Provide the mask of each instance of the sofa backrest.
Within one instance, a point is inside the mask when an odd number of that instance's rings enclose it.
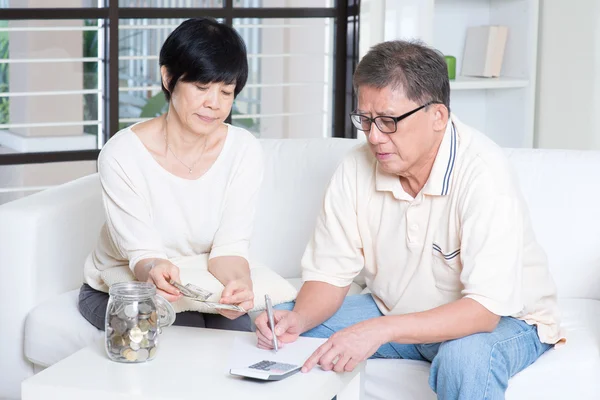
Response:
[[[528,204],[535,234],[548,256],[551,271],[559,290],[559,297],[600,299],[600,180],[596,175],[600,170],[600,152],[593,151],[510,149],[505,150],[517,173],[522,191]]]
[[[288,139],[280,140],[266,139],[262,141],[265,160],[265,173],[255,223],[254,234],[251,244],[251,254],[253,259],[274,269],[281,275],[287,278],[300,277],[300,260],[314,228],[326,188],[335,169],[349,150],[359,144],[359,140],[339,139]]]
[[[518,149],[505,151],[514,166],[529,207],[535,234],[548,255],[551,270],[559,289],[559,297],[600,298],[600,181],[594,175],[600,168],[600,152]],[[18,276],[25,275],[30,288],[22,293],[35,293],[35,298],[27,297],[18,301],[35,303],[56,294],[77,287],[81,282],[84,259],[95,245],[103,218],[98,177],[94,175],[0,206],[0,265],[19,265],[20,268],[9,268],[0,288],[8,291]],[[251,247],[252,257],[288,278],[300,276],[300,260],[306,244],[311,236],[327,185],[333,172],[346,153],[360,142],[346,139],[267,139],[262,141],[266,167]]]

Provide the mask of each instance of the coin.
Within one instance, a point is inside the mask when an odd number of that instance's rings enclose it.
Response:
[[[135,318],[137,315],[138,314],[137,305],[136,303],[132,303],[125,306],[124,311],[125,316],[128,318]]]
[[[151,358],[151,359],[155,357],[156,353],[156,349],[157,349],[155,345],[154,347],[152,347],[149,351],[149,358]]]
[[[141,333],[147,334],[150,324],[147,320],[140,320],[138,324],[139,329],[143,332]]]
[[[153,308],[150,304],[146,303],[140,303],[138,309],[139,309],[139,313],[143,315],[147,315],[151,313]]]
[[[157,315],[156,311],[152,311],[152,312],[149,318],[149,321],[152,326],[156,326],[157,320]]]
[[[113,335],[111,339],[111,345],[115,348],[121,348],[125,346],[126,344],[125,339],[121,336],[117,335]]]
[[[123,355],[128,361],[132,362],[137,360],[138,358],[137,352],[130,349],[126,349],[123,353]]]
[[[129,338],[130,338],[132,342],[140,343],[144,336],[144,335],[140,329],[140,328],[136,326],[137,327],[132,328],[129,333]]]
[[[145,349],[149,347],[150,346],[150,342],[148,338],[146,337],[144,337],[140,343],[140,347],[143,349]]]
[[[141,361],[145,361],[148,359],[149,355],[149,351],[146,349],[140,349],[137,353],[138,360]]]
[[[133,341],[129,343],[129,345],[131,349],[136,351],[140,349],[140,344]]]
[[[132,329],[137,326],[137,319],[135,318],[131,319],[129,319],[125,321],[127,326],[127,329]]]
[[[122,334],[126,331],[127,327],[127,323],[123,320],[116,316],[114,316],[111,320],[110,325],[118,334]]]

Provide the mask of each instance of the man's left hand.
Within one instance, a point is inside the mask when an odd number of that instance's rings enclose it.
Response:
[[[361,362],[367,359],[374,354],[381,345],[385,343],[380,325],[380,320],[378,319],[367,320],[339,331],[333,335],[310,356],[304,364],[302,368],[302,372],[309,372],[316,364],[320,365],[323,370],[332,370],[336,372],[351,371]]]
[[[240,279],[229,281],[223,290],[221,296],[220,303],[237,305],[248,311],[254,307],[254,295],[251,283]],[[244,314],[236,311],[218,309],[218,312],[222,315],[233,320]]]

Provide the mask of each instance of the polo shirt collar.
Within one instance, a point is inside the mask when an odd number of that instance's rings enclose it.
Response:
[[[423,194],[442,196],[447,195],[452,184],[452,176],[456,160],[458,137],[455,125],[451,118],[448,123],[443,138],[437,153],[431,173],[422,191]],[[376,170],[375,185],[377,191],[388,191],[392,192],[395,198],[411,200],[413,198],[406,193],[403,189],[398,176],[382,171],[378,162],[376,162]]]
[[[447,125],[442,142],[439,148],[429,177],[422,191],[424,194],[436,196],[444,196],[448,194],[452,184],[452,177],[456,161],[458,142],[458,137],[455,123],[451,118]]]

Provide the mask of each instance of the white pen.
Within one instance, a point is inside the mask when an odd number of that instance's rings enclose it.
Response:
[[[278,346],[277,339],[275,334],[275,330],[274,315],[271,300],[268,294],[266,295],[265,296],[265,301],[267,314],[271,331],[272,331],[272,336],[273,344],[275,352],[279,351],[278,350]]]

